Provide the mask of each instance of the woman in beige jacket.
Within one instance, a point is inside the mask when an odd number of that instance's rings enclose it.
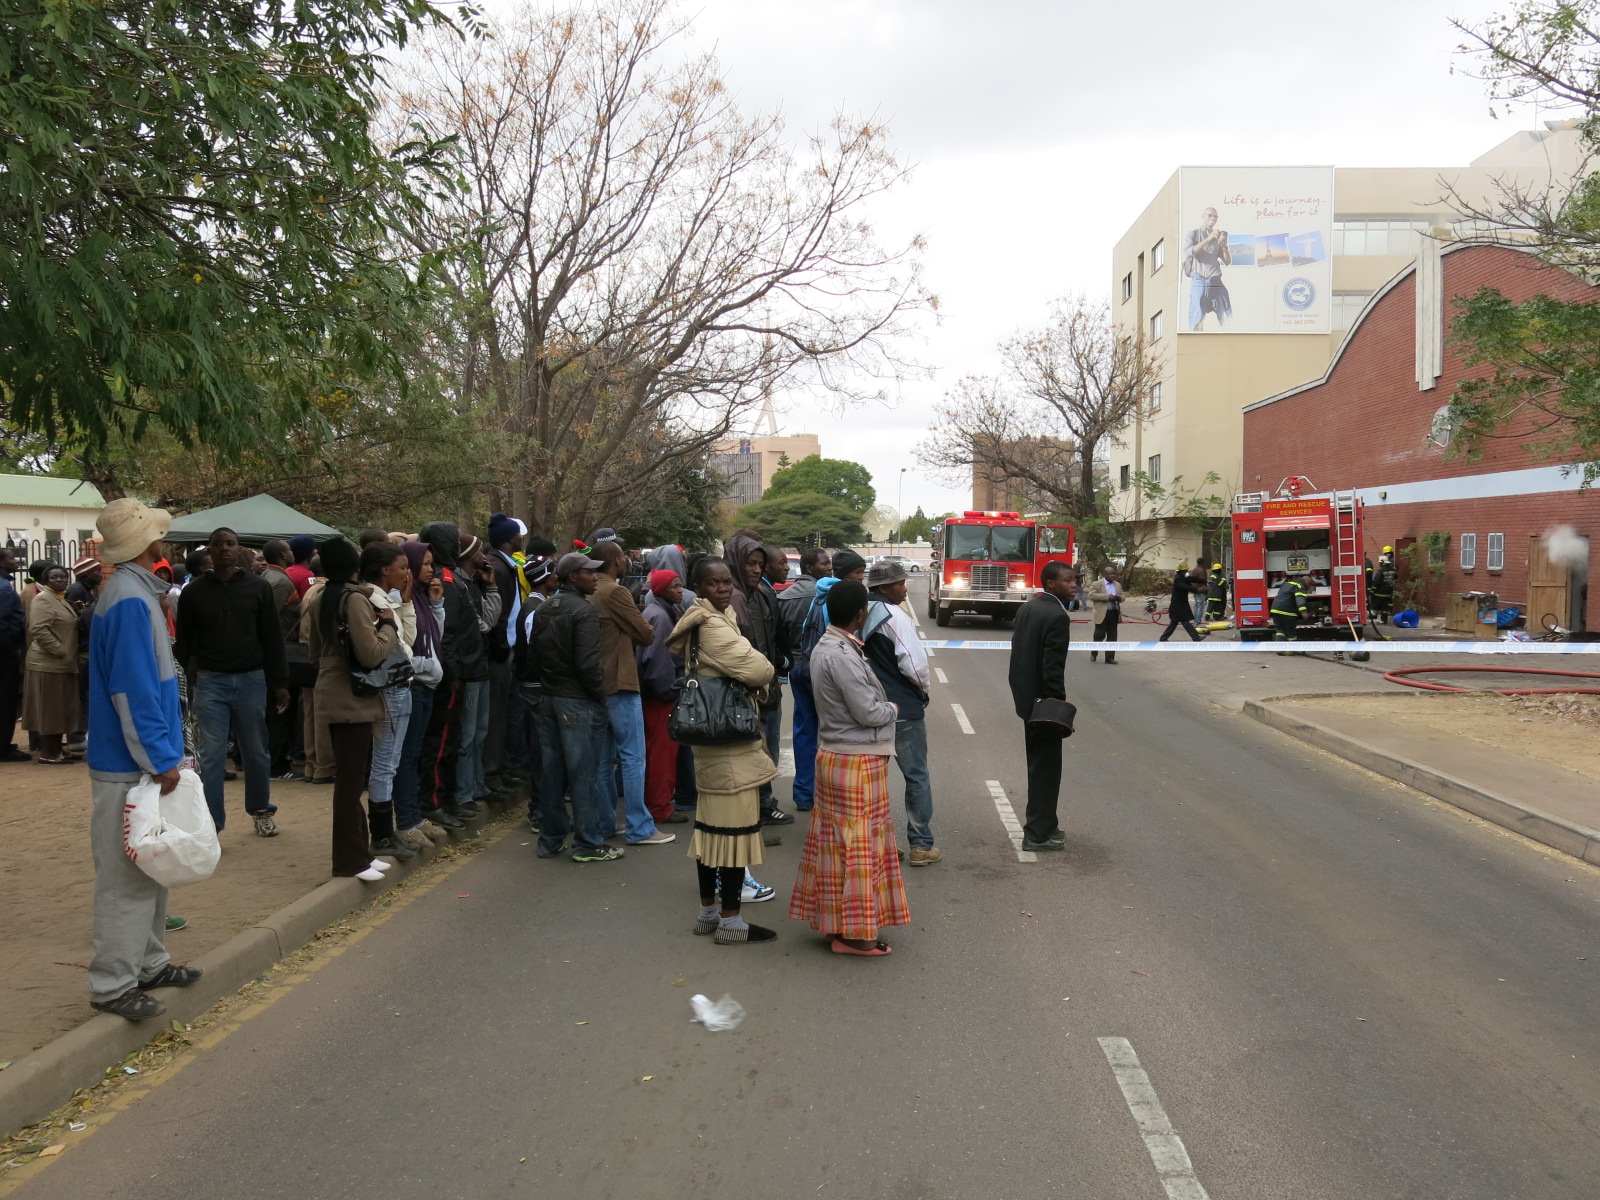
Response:
[[[77,613],[64,597],[72,576],[65,566],[53,564],[43,573],[42,586],[29,602],[25,685],[21,717],[24,729],[38,736],[37,763],[59,765],[69,761],[62,751],[63,737],[80,728],[80,710],[77,680]]]
[[[694,747],[698,802],[689,854],[697,860],[701,905],[694,934],[713,934],[717,944],[747,944],[775,940],[776,931],[745,922],[740,913],[746,868],[763,862],[759,788],[776,777],[778,771],[759,737],[748,742]],[[719,559],[705,559],[697,567],[692,587],[699,597],[678,622],[668,640],[669,649],[687,662],[698,653],[698,674],[731,677],[758,691],[757,703],[775,674],[773,666],[740,632],[732,606],[734,582],[727,565]],[[722,903],[719,911],[715,900],[720,889]]]
[[[385,715],[382,695],[358,696],[353,691],[344,630],[348,629],[348,644],[361,668],[378,667],[400,640],[393,611],[379,612],[358,580],[360,553],[350,541],[338,536],[320,544],[319,555],[328,584],[314,596],[308,592],[306,624],[311,658],[319,667],[314,691],[317,720],[328,727],[335,767],[332,807],[332,875],[376,882],[391,864],[370,855],[368,819],[361,803],[373,741],[373,724]],[[379,833],[392,836],[392,815],[389,829]]]

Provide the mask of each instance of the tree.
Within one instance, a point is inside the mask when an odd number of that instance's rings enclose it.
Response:
[[[715,539],[719,512],[731,482],[726,476],[701,463],[682,466],[664,480],[658,480],[658,488],[654,502],[633,512],[618,531],[624,542],[632,546],[651,546],[668,543],[681,544],[690,549],[710,550]]]
[[[434,38],[397,89],[392,119],[458,146],[467,186],[436,198],[423,221],[409,227],[417,248],[438,256],[441,276],[461,305],[445,351],[467,397],[496,411],[515,454],[508,502],[553,538],[584,530],[648,501],[662,474],[699,460],[773,393],[806,383],[843,405],[867,397],[878,378],[904,372],[889,343],[923,304],[911,245],[893,252],[880,248],[862,210],[904,177],[880,124],[839,120],[798,154],[789,149],[777,117],[741,114],[719,78],[713,58],[681,55],[665,0],[602,0],[565,12],[533,12],[497,26],[491,39]]]
[[[932,542],[932,524],[920,505],[913,514],[902,521],[897,540],[904,542]]]
[[[421,27],[450,24],[442,8],[426,0],[298,0],[291,6],[254,0],[60,0],[10,7],[0,19],[0,134],[7,164],[0,174],[0,394],[14,426],[80,445],[91,458],[119,434],[136,438],[158,427],[186,445],[196,440],[229,451],[249,441],[267,410],[285,405],[315,419],[314,402],[340,386],[397,373],[396,349],[418,323],[418,264],[392,255],[391,230],[416,218],[420,191],[442,176],[448,157],[440,141],[405,138],[385,148],[368,132],[384,53]]]
[[[824,458],[819,455],[810,455],[793,465],[776,471],[762,498],[767,499],[796,494],[820,494],[829,496],[843,503],[858,515],[866,513],[877,501],[869,470],[860,464],[846,460]]]
[[[735,519],[737,526],[754,528],[767,540],[787,546],[842,546],[865,541],[860,515],[844,503],[832,497],[817,493],[792,493],[763,499],[739,508]]]
[[[1470,40],[1460,49],[1476,58],[1494,99],[1507,104],[1543,99],[1581,106],[1587,156],[1572,178],[1533,182],[1500,180],[1486,203],[1451,191],[1447,200],[1467,219],[1465,240],[1515,245],[1592,280],[1600,266],[1600,176],[1592,171],[1594,151],[1600,147],[1600,0],[1525,0],[1513,11],[1475,26],[1456,23]],[[1519,304],[1487,286],[1461,301],[1451,331],[1469,366],[1488,368],[1484,375],[1463,382],[1452,395],[1446,430],[1451,454],[1477,457],[1492,439],[1517,438],[1534,454],[1579,462],[1585,486],[1600,475],[1600,306],[1541,295]]]
[[[1035,506],[1058,512],[1077,527],[1091,561],[1100,561],[1106,550],[1098,541],[1109,518],[1109,493],[1097,454],[1132,422],[1147,416],[1152,387],[1160,380],[1160,365],[1141,337],[1117,331],[1111,326],[1108,307],[1077,296],[1052,303],[1050,322],[1040,330],[1020,334],[998,346],[1003,367],[999,377],[970,377],[961,381],[937,408],[937,422],[916,452],[926,467],[951,481],[967,482],[976,470],[987,472],[991,480],[1028,495]]]
[[[1198,487],[1188,486],[1181,475],[1164,484],[1152,480],[1143,470],[1134,474],[1130,485],[1140,493],[1140,519],[1136,521],[1095,516],[1076,526],[1075,533],[1080,547],[1094,547],[1084,551],[1084,557],[1097,567],[1111,562],[1119,565],[1129,586],[1144,560],[1164,545],[1168,538],[1162,531],[1168,523],[1180,523],[1199,530],[1203,540],[1215,544],[1229,519],[1225,497],[1217,490],[1223,480],[1214,472],[1208,472]],[[1105,487],[1100,506],[1102,512],[1111,513],[1110,489]]]

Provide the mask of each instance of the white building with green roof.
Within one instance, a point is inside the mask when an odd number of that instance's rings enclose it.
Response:
[[[24,563],[37,559],[50,559],[68,565],[84,553],[86,544],[98,536],[95,524],[106,503],[94,485],[75,479],[32,475],[0,474],[0,543],[12,547]]]

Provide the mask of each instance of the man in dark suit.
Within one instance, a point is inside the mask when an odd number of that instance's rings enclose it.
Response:
[[[1044,698],[1065,699],[1064,673],[1070,636],[1070,620],[1067,607],[1076,590],[1071,567],[1054,560],[1044,567],[1041,577],[1043,592],[1022,608],[1015,619],[1009,669],[1009,681],[1018,717],[1027,723],[1037,699]],[[1022,849],[1037,851],[1063,850],[1065,841],[1057,815],[1062,768],[1062,739],[1059,734],[1025,725],[1025,743],[1028,783],[1028,793]]]

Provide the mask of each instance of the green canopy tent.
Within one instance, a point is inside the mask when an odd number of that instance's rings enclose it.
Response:
[[[173,522],[165,539],[172,543],[204,543],[215,528],[226,527],[234,530],[242,544],[259,547],[267,541],[306,534],[319,538],[337,536],[340,531],[306,516],[267,494],[260,494],[253,497],[199,512],[178,517]]]

